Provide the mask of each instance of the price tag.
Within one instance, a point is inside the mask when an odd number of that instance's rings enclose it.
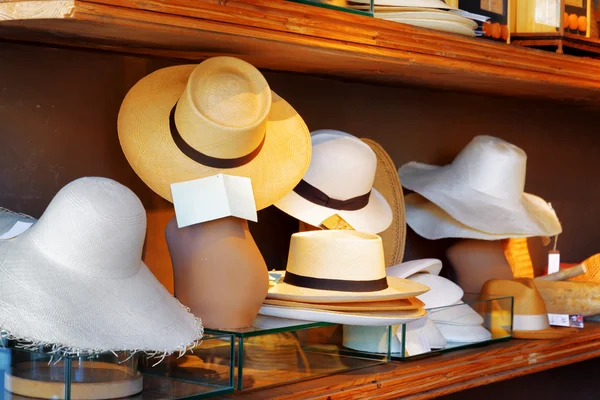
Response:
[[[561,314],[548,314],[549,322],[550,325],[555,326],[567,327],[584,328],[584,323],[583,316],[579,314],[575,315]]]
[[[322,221],[319,227],[325,230],[355,230],[352,226],[340,216],[337,214],[335,214]]]
[[[560,252],[557,250],[553,250],[549,252],[548,261],[548,274],[559,272],[560,268]]]

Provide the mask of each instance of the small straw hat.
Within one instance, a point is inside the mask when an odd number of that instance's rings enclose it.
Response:
[[[398,170],[403,186],[418,193],[439,207],[455,220],[468,227],[481,232],[508,237],[527,236],[555,236],[563,230],[553,208],[541,198],[524,192],[527,156],[523,150],[501,139],[488,136],[477,136],[460,152],[451,164],[442,167],[413,162],[404,165]],[[412,227],[410,210],[407,206],[407,223]],[[439,219],[436,225],[449,224],[449,220]],[[435,236],[425,231],[424,236],[429,237]],[[435,225],[428,230],[434,231],[438,229]],[[457,235],[447,235],[447,237],[457,237]]]
[[[160,69],[141,79],[128,93],[121,106],[118,119],[119,138],[124,154],[134,170],[147,185],[163,198],[172,201],[170,184],[211,176],[220,173],[251,178],[257,210],[265,208],[281,198],[298,184],[309,167],[311,155],[310,134],[303,120],[289,104],[272,91],[262,74],[247,62],[231,57],[213,57],[197,65],[184,65]]]
[[[270,288],[267,297],[275,299],[312,303],[333,303],[392,300],[414,297],[429,291],[428,287],[419,283],[393,277],[386,277],[382,242],[379,236],[363,232],[343,230],[299,232],[292,235],[286,270],[281,282]]]
[[[382,238],[384,249],[384,254],[387,267],[401,263],[404,255],[406,234],[406,226],[404,196],[396,167],[391,158],[381,145],[371,139],[361,138],[361,140],[369,145],[377,157],[377,167],[373,186],[378,192],[382,194],[390,206],[392,211],[393,217],[391,225],[385,230],[378,235]]]
[[[550,327],[545,303],[538,291],[534,283],[533,279],[525,278],[511,280],[489,280],[483,286],[481,294],[485,296],[490,295],[513,296],[514,300],[513,311],[513,327],[512,336],[515,338],[528,339],[551,339],[563,337],[577,332],[577,328],[562,328]]]
[[[392,222],[392,211],[384,196],[374,187],[377,165],[377,156],[366,143],[348,133],[332,130],[319,130],[311,133],[312,147],[312,158],[309,169],[299,184],[290,193],[274,204],[277,208],[307,224],[318,227],[326,219],[336,214],[352,226],[355,230],[370,233],[378,233],[387,229]]]
[[[141,260],[146,224],[146,213],[140,201],[131,190],[113,180],[95,177],[75,179],[57,193],[39,220],[25,232],[13,239],[0,241],[0,313],[1,329],[9,338],[29,343],[31,347],[48,344],[71,353],[94,353],[104,351],[149,351],[164,355],[174,352],[182,353],[197,344],[203,333],[202,323],[166,291]]]

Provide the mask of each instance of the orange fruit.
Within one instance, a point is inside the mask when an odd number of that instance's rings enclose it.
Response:
[[[495,39],[499,39],[501,36],[501,29],[500,24],[496,22],[491,24],[491,36]]]
[[[509,33],[508,26],[506,25],[501,25],[501,36],[504,41],[508,40]]]
[[[587,28],[587,18],[584,16],[580,16],[578,19],[578,30],[581,32],[586,32]]]
[[[488,21],[487,21],[482,24],[482,28],[484,36],[489,37],[491,36],[491,23]]]
[[[563,21],[563,25],[566,29],[568,27],[570,22],[569,18],[569,14],[566,12],[565,11]]]
[[[570,14],[569,17],[569,29],[573,30],[577,30],[578,26],[578,16],[574,14]]]

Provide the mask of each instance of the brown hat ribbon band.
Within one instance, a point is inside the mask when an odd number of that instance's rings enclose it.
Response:
[[[264,144],[266,135],[264,135],[262,140],[256,149],[244,156],[238,158],[228,159],[212,157],[198,151],[189,145],[181,136],[177,128],[175,120],[175,111],[177,106],[177,102],[170,112],[170,132],[175,143],[181,152],[194,161],[200,164],[214,168],[226,169],[240,167],[252,161],[260,152]]]
[[[337,279],[319,278],[303,276],[286,271],[283,282],[295,286],[314,289],[339,291],[346,292],[370,292],[384,290],[388,288],[388,283],[386,277],[377,280],[359,281]]]
[[[369,202],[371,191],[359,196],[345,200],[340,200],[332,198],[320,190],[304,180],[301,180],[293,190],[296,193],[305,199],[315,204],[336,210],[353,211],[364,208]]]

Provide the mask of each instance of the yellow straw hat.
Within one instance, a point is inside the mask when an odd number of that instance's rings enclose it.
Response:
[[[197,65],[184,65],[160,69],[141,79],[127,94],[120,109],[118,120],[119,139],[126,157],[133,169],[148,186],[163,198],[172,201],[170,184],[201,178],[221,173],[251,178],[257,210],[265,208],[281,198],[298,184],[309,167],[311,155],[310,133],[303,120],[293,108],[270,89],[263,75],[249,63],[232,57],[213,57]]]
[[[371,139],[361,138],[362,141],[369,145],[377,157],[377,164],[375,178],[373,186],[387,201],[391,208],[393,216],[391,225],[385,230],[378,234],[382,239],[384,248],[384,252],[386,267],[392,266],[402,262],[405,248],[406,228],[405,208],[403,192],[396,166],[391,158],[381,145]]]

